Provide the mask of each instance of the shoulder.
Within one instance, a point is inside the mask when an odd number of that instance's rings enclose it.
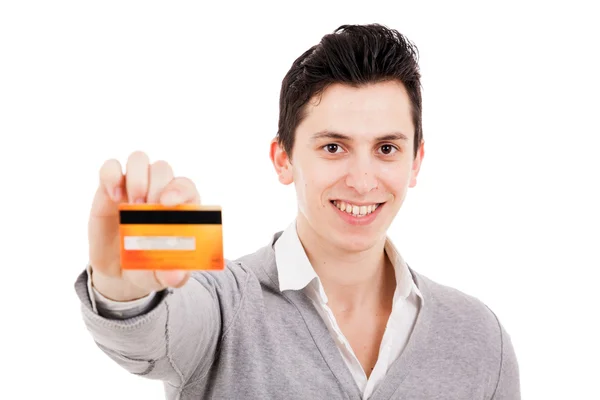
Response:
[[[221,306],[226,309],[237,309],[243,300],[250,282],[256,279],[253,271],[235,260],[226,259],[223,270],[200,270],[192,272],[190,279],[198,283],[211,293]]]
[[[434,347],[439,354],[452,360],[457,364],[469,365],[479,372],[486,383],[488,396],[497,399],[520,399],[519,368],[511,337],[494,311],[478,298],[452,287],[434,281],[411,270],[418,286],[423,293],[424,300],[423,309],[427,317],[425,321]]]
[[[436,344],[442,348],[446,348],[449,352],[456,353],[458,357],[465,357],[483,364],[481,366],[492,371],[497,371],[502,361],[503,353],[507,350],[506,345],[511,341],[495,312],[478,298],[452,287],[438,283],[420,274],[415,274],[415,280],[423,293],[424,301],[424,311],[426,308],[428,317],[427,322]]]
[[[260,307],[265,287],[273,287],[273,278],[268,272],[275,262],[271,246],[265,246],[253,252],[235,259],[226,259],[223,270],[209,271],[194,271],[191,276],[192,280],[205,288],[211,294],[219,309],[226,327],[230,326],[237,320],[241,310],[251,308]]]
[[[226,259],[223,270],[207,271],[194,271],[190,277],[208,289],[225,305],[229,304],[236,305],[240,303],[246,296],[260,296],[260,290],[263,285],[269,285],[273,283],[273,278],[269,273],[274,265],[274,253],[271,246],[264,246],[251,253],[247,254],[235,259]]]
[[[471,330],[476,327],[483,334],[495,336],[500,334],[500,321],[494,312],[483,301],[476,297],[450,286],[439,283],[423,275],[411,271],[415,276],[415,280],[419,288],[423,293],[424,299],[426,306],[431,307],[436,324],[446,325],[460,330],[464,329]]]

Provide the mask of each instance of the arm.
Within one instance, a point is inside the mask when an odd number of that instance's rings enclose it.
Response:
[[[501,335],[501,359],[499,377],[496,388],[491,400],[521,400],[520,385],[519,366],[510,336],[508,334],[502,325],[500,325]]]
[[[96,344],[112,359],[131,373],[165,381],[176,387],[181,387],[197,371],[202,374],[212,363],[221,330],[221,316],[216,290],[203,275],[193,275],[186,285],[176,290],[166,290],[156,293],[143,312],[125,319],[117,319],[107,314],[102,315],[94,311],[94,296],[90,296],[88,284],[89,275],[86,270],[80,275],[75,284],[76,291],[82,304],[83,319]]]
[[[217,344],[221,336],[222,326],[227,327],[240,306],[240,278],[247,276],[240,268],[232,268],[230,264],[222,271],[212,273],[204,271],[141,270],[134,274],[124,273],[120,257],[120,227],[121,203],[161,204],[167,208],[184,205],[200,205],[200,197],[193,181],[184,177],[174,177],[172,167],[165,161],[150,163],[148,155],[138,150],[129,155],[124,174],[122,164],[116,159],[106,160],[99,171],[99,182],[91,207],[88,224],[89,263],[94,266],[93,284],[106,298],[121,301],[143,298],[152,292],[156,292],[148,305],[141,300],[143,307],[130,314],[129,304],[120,303],[117,308],[125,307],[126,314],[118,315],[98,307],[92,286],[88,288],[88,274],[85,270],[76,281],[75,288],[79,297],[84,321],[95,342],[105,353],[128,371],[167,383],[170,391],[179,388],[180,393],[187,380],[206,376],[215,357]]]
[[[88,264],[87,271],[87,281],[88,293],[93,311],[102,316],[111,319],[127,319],[149,312],[156,304],[156,292],[152,292],[146,296],[136,300],[130,301],[116,301],[109,299],[104,296],[93,286],[92,275],[92,268]]]

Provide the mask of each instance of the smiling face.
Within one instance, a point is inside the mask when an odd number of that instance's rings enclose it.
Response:
[[[295,185],[298,203],[297,229],[302,239],[333,246],[347,252],[365,251],[384,240],[389,227],[404,201],[408,188],[416,186],[416,179],[424,153],[422,144],[415,158],[413,151],[414,130],[409,98],[404,86],[396,81],[389,81],[356,88],[340,84],[330,85],[317,100],[313,99],[307,106],[306,116],[297,128],[291,160],[275,140],[271,146],[271,157],[282,183]]]

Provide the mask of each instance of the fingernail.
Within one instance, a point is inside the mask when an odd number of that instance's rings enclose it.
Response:
[[[140,204],[144,203],[144,199],[142,198],[137,198],[134,202],[134,203],[139,204]]]

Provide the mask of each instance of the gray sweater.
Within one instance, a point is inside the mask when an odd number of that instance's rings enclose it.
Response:
[[[89,296],[86,270],[78,278],[74,286],[81,302],[84,321],[97,345],[113,360],[131,373],[163,381],[167,399],[361,399],[361,394],[326,326],[309,299],[300,291],[279,291],[273,244],[281,233],[277,233],[270,244],[235,261],[228,261],[224,272],[196,272],[183,288],[160,292],[151,310],[141,315],[125,319],[109,318],[94,312]],[[409,269],[425,300],[405,350],[390,368],[385,378],[372,395],[370,400],[397,399],[466,399],[520,400],[519,368],[510,338],[492,311],[477,299],[435,282]]]

